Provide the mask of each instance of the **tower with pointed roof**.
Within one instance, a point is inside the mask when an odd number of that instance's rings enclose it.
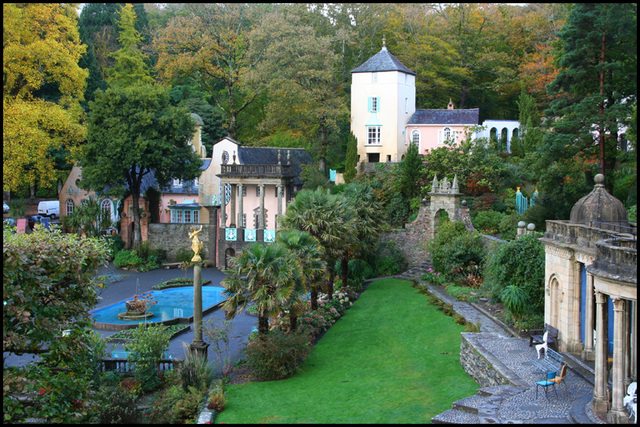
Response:
[[[380,51],[360,66],[351,71],[352,76],[351,95],[351,130],[357,139],[359,162],[400,162],[407,149],[404,135],[407,122],[415,111],[415,79],[416,73],[410,70],[388,51],[383,38],[383,45]]]

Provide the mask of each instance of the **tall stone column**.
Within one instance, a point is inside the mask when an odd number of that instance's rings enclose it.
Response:
[[[228,217],[226,213],[226,193],[225,188],[226,184],[225,183],[221,181],[220,184],[220,190],[221,188],[220,195],[221,217],[221,228],[226,228],[227,226],[227,217]]]
[[[607,422],[616,424],[624,422],[628,422],[628,417],[622,403],[625,394],[624,379],[625,344],[624,329],[624,322],[625,300],[621,299],[613,299],[614,321],[614,342],[612,391],[611,408],[607,416]]]
[[[593,410],[597,413],[602,415],[607,413],[608,409],[607,388],[607,378],[608,374],[607,369],[607,325],[605,321],[606,306],[607,296],[600,292],[595,292],[596,302],[596,341],[595,370],[594,399]]]
[[[209,212],[209,230],[208,255],[208,259],[212,262],[214,267],[218,267],[217,239],[218,241],[218,206],[208,206],[207,208]]]
[[[283,189],[284,189],[282,185],[279,185],[275,188],[277,188],[277,217],[279,220],[282,216],[282,209]],[[277,220],[275,226],[277,227]]]
[[[593,361],[595,357],[593,343],[593,315],[594,317],[593,308],[593,275],[587,273],[587,282],[586,299],[585,303],[586,307],[585,318],[585,346],[582,354],[583,360]]]
[[[236,197],[237,185],[235,184],[231,184],[231,203],[230,224],[230,228],[236,228]]]
[[[238,209],[239,210],[238,215],[237,223],[239,228],[243,228],[243,193],[244,185],[239,183],[238,188],[238,193],[239,198]]]
[[[265,220],[264,199],[265,187],[264,183],[259,185],[260,191],[260,210],[259,212],[260,216],[259,223],[259,227],[257,228],[264,229],[265,227]]]

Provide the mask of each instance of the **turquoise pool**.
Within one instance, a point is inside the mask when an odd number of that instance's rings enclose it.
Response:
[[[188,323],[193,315],[193,286],[176,288],[146,292],[142,295],[150,294],[157,303],[148,310],[153,313],[152,317],[147,319],[146,323]],[[106,330],[119,330],[137,326],[141,322],[145,322],[145,320],[124,320],[118,318],[118,314],[126,311],[125,300],[99,309],[94,310],[89,313],[94,321],[94,328]],[[224,300],[222,294],[224,287],[202,286],[202,304],[203,312],[209,312]]]

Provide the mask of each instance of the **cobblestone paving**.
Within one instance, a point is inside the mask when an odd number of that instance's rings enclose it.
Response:
[[[497,416],[503,423],[512,420],[532,421],[544,419],[566,419],[570,422],[569,415],[573,405],[582,397],[593,394],[593,387],[586,381],[568,369],[565,380],[568,388],[568,394],[563,385],[556,386],[557,395],[553,390],[549,390],[546,396],[543,390],[538,390],[537,399],[535,383],[545,376],[530,362],[538,356],[534,347],[529,347],[527,339],[515,338],[479,338],[486,349],[491,352],[522,379],[532,387],[527,390],[504,400],[497,411]],[[605,423],[594,417],[593,422]]]

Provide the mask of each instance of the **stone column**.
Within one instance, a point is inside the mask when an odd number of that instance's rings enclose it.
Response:
[[[230,224],[230,228],[236,228],[236,198],[237,184],[231,184],[231,203]]]
[[[607,422],[616,424],[624,422],[628,422],[628,417],[622,403],[626,391],[624,385],[624,375],[625,367],[624,368],[625,355],[624,318],[625,300],[617,298],[613,299],[614,321],[614,341],[613,368],[611,409],[607,415]]]
[[[237,223],[239,228],[243,228],[243,193],[244,185],[239,183],[238,187],[239,197],[238,218]]]
[[[260,193],[260,207],[259,216],[260,214],[259,223],[259,227],[257,228],[264,229],[265,227],[265,220],[264,199],[265,187],[264,183],[259,185]]]
[[[209,230],[208,254],[208,258],[213,264],[213,268],[218,266],[217,242],[218,238],[218,206],[208,206],[207,208],[209,212]]]
[[[194,333],[193,340],[190,346],[190,350],[191,354],[198,357],[202,357],[207,361],[207,350],[209,345],[203,341],[202,326],[202,281],[201,262],[194,262],[194,312]]]
[[[593,319],[594,315],[593,310],[593,275],[587,273],[586,277],[587,277],[586,305],[585,320],[585,346],[581,356],[585,360],[592,361],[595,359],[595,355],[593,343]]]
[[[282,185],[279,185],[275,188],[277,188],[277,194],[278,198],[277,203],[277,217],[279,220],[282,216],[282,209],[283,189],[284,189]],[[277,220],[275,226],[277,227]]]
[[[594,398],[593,409],[596,413],[603,415],[608,411],[607,386],[607,378],[608,374],[607,369],[607,326],[605,319],[607,296],[600,292],[595,292],[596,302],[596,344],[595,349],[596,353],[595,358]]]
[[[226,200],[225,183],[221,181],[220,184],[219,188],[221,189],[220,194],[221,217],[221,228],[227,228]]]

